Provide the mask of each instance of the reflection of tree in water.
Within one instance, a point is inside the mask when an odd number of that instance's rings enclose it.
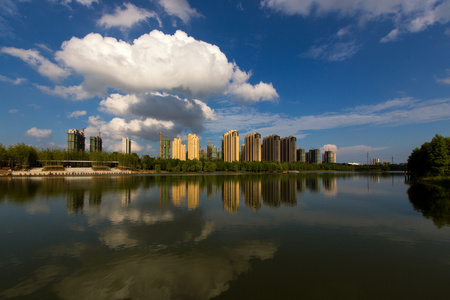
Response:
[[[432,219],[435,225],[440,228],[444,226],[450,226],[450,190],[436,186],[431,186],[420,184],[413,184],[407,191],[409,199],[415,210],[420,212],[428,219]]]
[[[83,211],[84,203],[84,190],[73,190],[68,192],[67,197],[67,212],[70,213],[76,213],[81,212]]]

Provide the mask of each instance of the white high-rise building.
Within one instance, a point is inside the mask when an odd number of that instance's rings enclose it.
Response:
[[[127,137],[123,137],[122,140],[122,153],[127,154],[131,154],[131,140]]]

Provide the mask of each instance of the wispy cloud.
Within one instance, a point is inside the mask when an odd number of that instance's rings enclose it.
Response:
[[[24,82],[28,80],[24,78],[19,78],[13,79],[0,75],[0,81],[6,82],[14,85],[18,85],[23,83]]]
[[[45,58],[36,50],[28,50],[11,47],[0,47],[0,52],[14,56],[19,58],[34,68],[42,75],[54,81],[57,81],[70,75],[70,71],[66,69],[62,68]]]
[[[82,111],[75,111],[71,113],[66,117],[70,118],[78,118],[78,117],[86,115],[87,112],[84,110]]]
[[[373,105],[359,106],[339,112],[327,112],[322,114],[293,117],[267,113],[260,113],[254,109],[236,107],[229,109],[216,109],[216,113],[217,121],[205,123],[208,132],[215,133],[224,132],[231,129],[235,129],[242,132],[257,131],[263,135],[269,135],[275,133],[285,136],[293,135],[299,138],[306,135],[308,131],[360,126],[397,126],[409,124],[416,124],[433,122],[450,119],[450,99],[438,99],[425,101],[411,98],[408,97],[390,100]]]
[[[123,3],[124,8],[116,7],[114,14],[105,14],[98,20],[97,24],[106,28],[117,27],[124,29],[133,27],[133,26],[150,18],[155,18],[158,22],[160,27],[162,27],[161,21],[159,17],[155,12],[149,11],[145,9],[136,7],[136,6],[130,3]]]

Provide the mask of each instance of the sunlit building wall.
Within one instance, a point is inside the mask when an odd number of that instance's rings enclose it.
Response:
[[[243,155],[243,160],[246,161],[261,161],[261,136],[260,134],[255,132],[246,136],[245,139],[244,147],[242,150]]]
[[[122,153],[127,154],[131,154],[131,140],[127,137],[123,137],[122,140]]]
[[[172,158],[174,159],[178,159],[182,161],[185,161],[186,159],[186,145],[181,144],[181,140],[180,138],[176,138],[173,140],[172,147]]]
[[[199,137],[194,134],[189,134],[188,137],[188,159],[191,160],[195,159],[199,159]]]
[[[322,158],[323,163],[336,163],[336,154],[332,151],[328,150],[323,153],[323,160]]]
[[[239,133],[235,130],[231,130],[223,135],[223,149],[224,161],[227,162],[239,161]]]

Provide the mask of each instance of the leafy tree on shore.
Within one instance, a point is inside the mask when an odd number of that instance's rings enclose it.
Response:
[[[415,148],[409,157],[407,166],[409,171],[418,177],[443,176],[449,176],[450,154],[450,137],[445,138],[437,134],[436,134],[431,141],[422,144],[420,148]]]

